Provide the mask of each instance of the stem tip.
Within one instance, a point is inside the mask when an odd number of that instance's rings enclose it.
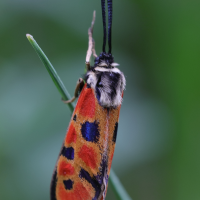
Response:
[[[29,34],[26,34],[27,39],[32,40],[33,40],[33,36]]]

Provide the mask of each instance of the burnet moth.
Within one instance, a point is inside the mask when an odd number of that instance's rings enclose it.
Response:
[[[125,78],[122,72],[117,68],[118,64],[114,63],[114,59],[111,53],[111,38],[112,16],[112,0],[107,0],[108,10],[108,54],[105,50],[107,36],[106,23],[105,0],[101,0],[104,36],[103,34],[103,51],[97,57],[94,47],[94,41],[92,37],[94,21],[95,21],[95,12],[94,12],[92,24],[88,31],[89,37],[89,44],[86,59],[87,72],[84,79],[79,79],[76,88],[74,98],[66,103],[72,102],[78,95],[80,93],[78,100],[71,119],[67,133],[62,146],[52,178],[50,192],[51,200],[105,200],[108,184],[108,180],[110,172],[112,160],[114,153],[116,139],[118,126],[119,114],[126,82]],[[95,58],[94,66],[90,66],[90,58],[92,54]]]

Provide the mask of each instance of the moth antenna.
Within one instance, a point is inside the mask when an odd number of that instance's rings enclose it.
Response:
[[[112,0],[107,0],[108,8],[108,43],[109,49],[108,53],[111,54],[111,47],[112,49],[111,42],[111,36],[112,22]]]
[[[106,28],[106,19],[105,4],[105,0],[101,0],[102,13],[103,27],[103,33],[104,31],[103,38],[103,46],[102,51],[105,52],[106,40],[107,35]]]

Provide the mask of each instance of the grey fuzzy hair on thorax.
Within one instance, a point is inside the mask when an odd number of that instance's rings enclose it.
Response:
[[[112,68],[106,68],[98,66],[87,72],[86,77],[86,81],[88,86],[94,89],[96,97],[97,98],[99,103],[102,107],[115,108],[122,104],[122,93],[125,88],[126,82],[124,75],[119,69],[114,67]]]

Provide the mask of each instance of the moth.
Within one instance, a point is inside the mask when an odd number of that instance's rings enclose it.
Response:
[[[75,91],[74,98],[66,103],[73,102],[80,92],[78,100],[71,119],[67,133],[62,146],[52,178],[50,192],[51,200],[105,200],[108,184],[108,180],[110,172],[115,146],[117,134],[119,115],[123,96],[123,92],[125,88],[126,81],[123,73],[117,68],[118,64],[114,62],[114,59],[111,53],[111,38],[112,16],[112,0],[107,0],[108,10],[108,43],[109,49],[107,54],[105,50],[107,36],[106,23],[105,0],[101,0],[103,27],[104,32],[102,53],[98,56],[96,55],[94,41],[92,37],[95,18],[95,13],[94,11],[92,24],[88,31],[89,39],[89,45],[86,57],[87,72],[84,79],[79,78]],[[95,57],[94,66],[90,66],[90,58],[92,54]]]

